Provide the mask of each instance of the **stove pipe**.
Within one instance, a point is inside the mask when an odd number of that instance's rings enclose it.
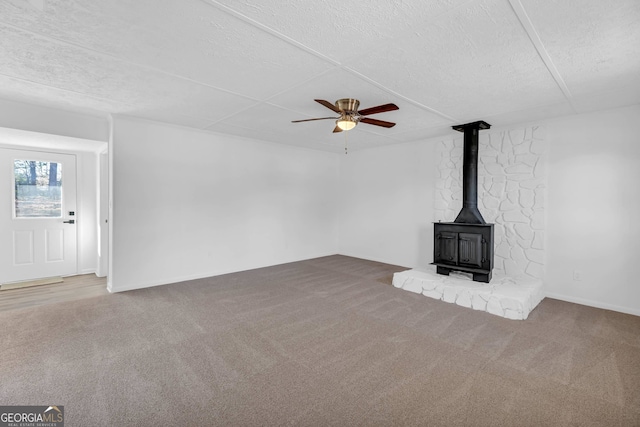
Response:
[[[478,136],[479,130],[491,128],[489,124],[483,121],[479,121],[462,125],[452,126],[453,129],[464,133],[463,172],[463,206],[454,223],[479,224],[484,224],[486,223],[478,209],[477,204],[477,194],[478,186],[477,182],[478,154]]]

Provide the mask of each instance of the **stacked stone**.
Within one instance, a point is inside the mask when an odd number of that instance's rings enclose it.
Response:
[[[545,255],[545,225],[547,145],[543,128],[530,127],[523,129],[481,133],[479,141],[478,184],[478,206],[486,222],[495,224],[495,246],[494,277],[505,276],[513,277],[523,275],[540,279],[544,277]],[[436,221],[452,222],[462,207],[462,173],[463,139],[458,139],[440,142],[438,149],[439,163],[435,205]]]

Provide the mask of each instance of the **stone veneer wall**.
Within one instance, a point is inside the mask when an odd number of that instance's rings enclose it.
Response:
[[[478,171],[478,207],[486,222],[495,224],[495,250],[494,275],[527,276],[542,279],[544,275],[545,259],[545,226],[547,145],[543,128],[533,126],[528,128],[492,132],[488,130],[480,131]],[[435,221],[453,222],[462,206],[462,183],[463,139],[462,135],[457,139],[439,142],[438,147],[439,164],[435,207]]]

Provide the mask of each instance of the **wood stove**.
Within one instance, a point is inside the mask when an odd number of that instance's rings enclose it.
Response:
[[[475,224],[445,223],[434,223],[434,260],[433,264],[437,266],[437,273],[447,275],[453,270],[465,272],[473,274],[473,281],[490,283],[493,264],[493,246],[494,224]]]
[[[454,270],[473,274],[473,281],[489,283],[491,279],[494,256],[494,225],[485,222],[477,207],[477,174],[478,152],[478,132],[482,129],[489,129],[490,125],[483,121],[479,121],[463,125],[453,126],[453,129],[464,133],[463,172],[463,207],[454,222],[442,222],[434,223],[434,260],[433,264],[437,266],[437,273],[447,275]]]

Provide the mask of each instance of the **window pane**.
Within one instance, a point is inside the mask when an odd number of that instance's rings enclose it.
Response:
[[[26,160],[14,160],[15,190],[14,188],[15,214],[16,218],[35,217],[62,217],[62,167],[60,163]]]

